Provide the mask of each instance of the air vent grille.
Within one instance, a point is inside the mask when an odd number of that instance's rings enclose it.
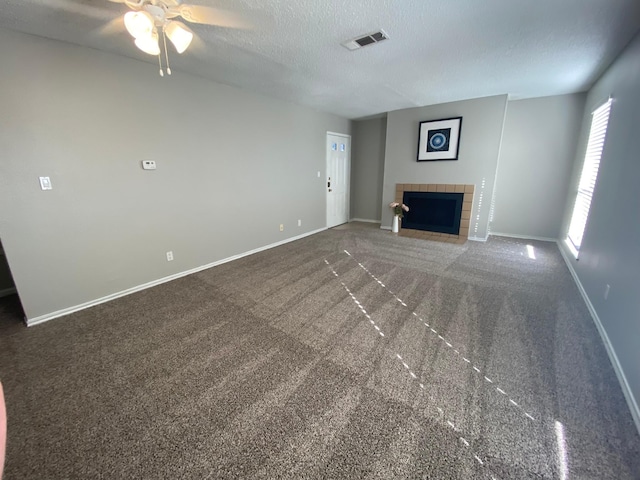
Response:
[[[379,30],[381,31],[374,32],[354,38],[355,39],[348,40],[342,43],[344,47],[350,50],[354,50],[369,45],[380,42],[389,38],[387,34],[383,30]]]
[[[373,37],[369,36],[366,36],[356,39],[355,42],[362,47],[376,42]]]

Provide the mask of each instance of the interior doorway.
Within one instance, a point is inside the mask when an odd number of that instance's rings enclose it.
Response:
[[[10,324],[24,319],[24,314],[22,308],[3,247],[0,239],[0,332],[6,324]]]
[[[350,183],[351,137],[348,135],[330,132],[327,132],[326,143],[326,181],[327,181],[326,192],[327,229],[329,228],[349,222],[350,208]]]

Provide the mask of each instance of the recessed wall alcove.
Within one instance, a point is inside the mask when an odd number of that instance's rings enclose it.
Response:
[[[442,218],[459,215],[458,218],[448,219],[443,222],[437,220],[441,215],[420,215],[421,218],[427,219],[425,225],[419,226],[414,222],[408,222],[406,227],[400,222],[399,235],[413,238],[417,238],[462,244],[466,242],[469,236],[471,213],[475,186],[462,184],[396,184],[395,202],[403,203],[409,197],[417,206],[426,205],[421,200],[421,196],[411,194],[421,192],[439,194],[460,194],[456,195],[441,195],[423,196],[429,198],[432,206],[449,210],[445,215],[443,211]],[[453,225],[458,230],[452,229]],[[440,223],[444,225],[435,225]]]

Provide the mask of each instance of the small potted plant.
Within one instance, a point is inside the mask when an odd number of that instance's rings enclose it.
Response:
[[[390,202],[389,207],[393,209],[394,213],[392,228],[392,233],[398,233],[400,220],[404,216],[404,212],[409,212],[409,207],[403,203],[395,202]]]

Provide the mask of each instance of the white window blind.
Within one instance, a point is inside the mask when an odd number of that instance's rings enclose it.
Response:
[[[612,100],[610,99],[593,112],[592,122],[583,167],[579,183],[577,195],[567,236],[569,245],[575,252],[576,256],[580,249],[581,244],[588,217],[605,140],[611,106]]]

